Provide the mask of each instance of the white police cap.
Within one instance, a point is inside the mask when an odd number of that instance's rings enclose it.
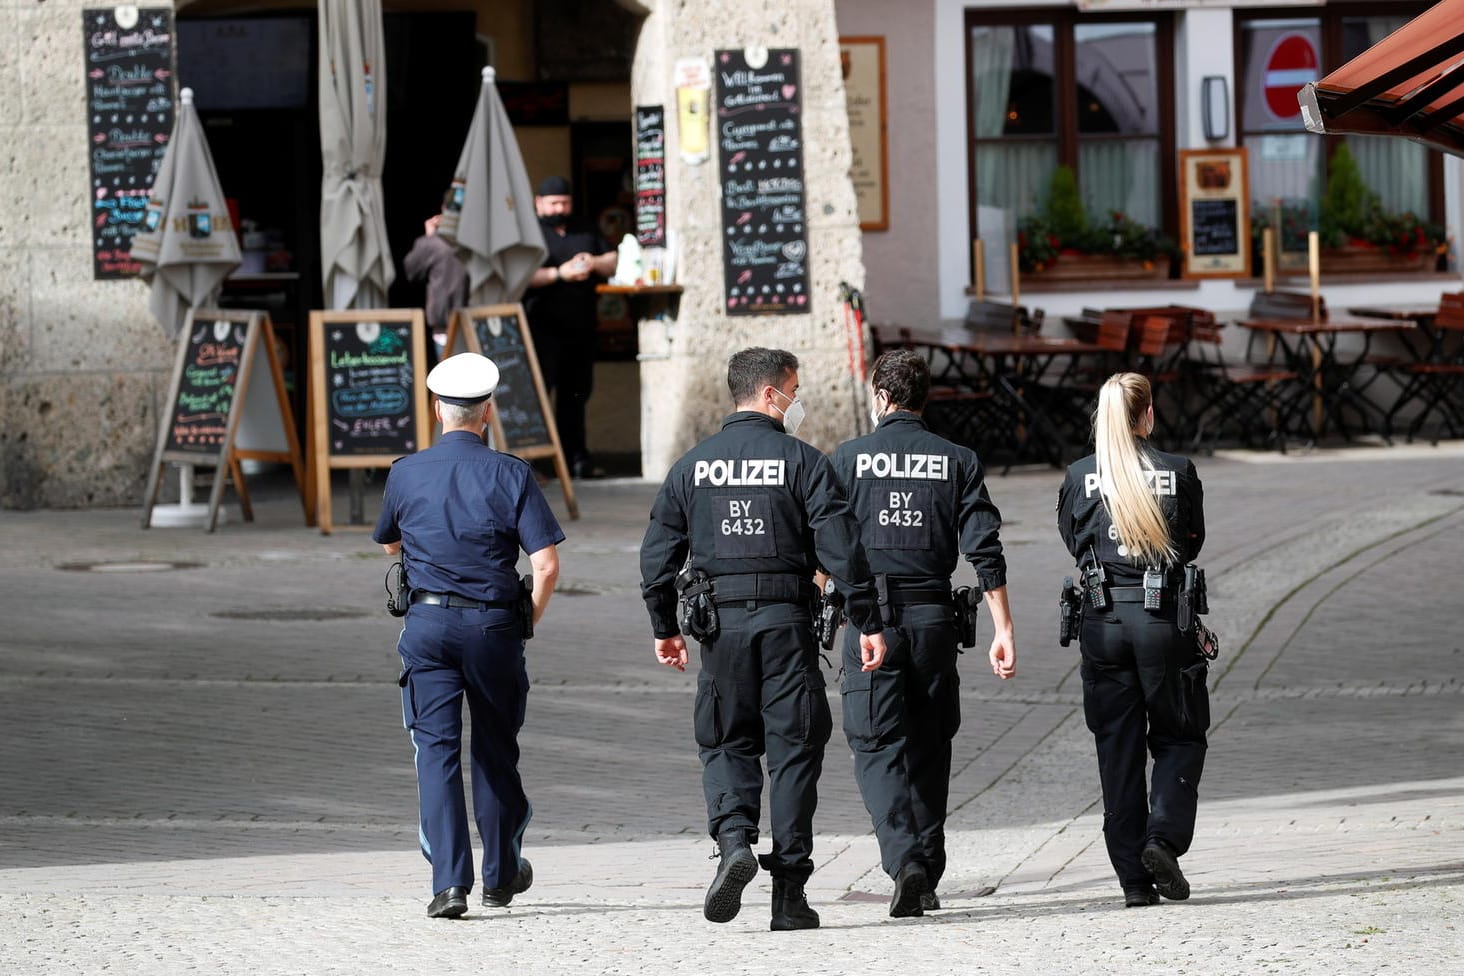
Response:
[[[459,405],[472,405],[486,400],[493,392],[499,380],[499,369],[491,360],[477,353],[463,352],[444,360],[431,370],[427,378],[427,386],[442,402]]]

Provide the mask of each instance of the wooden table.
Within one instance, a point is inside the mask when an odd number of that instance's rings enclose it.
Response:
[[[1341,411],[1351,408],[1365,421],[1373,414],[1380,422],[1374,431],[1386,435],[1385,412],[1360,394],[1367,384],[1359,383],[1360,372],[1367,362],[1373,338],[1380,334],[1406,335],[1418,329],[1417,323],[1409,318],[1359,318],[1316,321],[1301,319],[1248,319],[1237,322],[1240,326],[1276,341],[1290,368],[1298,373],[1303,384],[1311,388],[1313,400],[1311,440],[1315,444],[1331,424],[1348,440],[1353,439]],[[1337,355],[1337,339],[1343,335],[1360,335],[1363,341],[1362,350],[1354,357],[1344,360]]]
[[[1105,346],[1068,338],[1017,335],[947,326],[923,329],[894,325],[876,325],[872,327],[877,347],[900,347],[923,350],[931,367],[933,385],[975,394],[990,393],[993,410],[991,419],[1000,429],[984,432],[988,435],[1009,440],[1014,461],[1039,458],[1059,468],[1065,462],[1063,430],[1069,426],[1064,396],[1057,395],[1081,356],[1109,354]],[[1059,360],[1067,360],[1055,384],[1041,382],[1051,366]]]

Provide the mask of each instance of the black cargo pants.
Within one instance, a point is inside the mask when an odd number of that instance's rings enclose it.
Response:
[[[1207,747],[1205,735],[1210,719],[1206,673],[1192,637],[1177,632],[1173,605],[1160,612],[1145,611],[1140,603],[1116,603],[1105,613],[1086,606],[1081,631],[1082,674],[1086,722],[1095,739],[1104,804],[1104,835],[1109,855],[1121,885],[1152,881],[1139,856],[1148,839],[1162,839],[1180,856],[1189,849],[1193,836],[1200,779]],[[1146,795],[1145,774],[1148,757],[1153,756],[1152,788]]]
[[[953,739],[960,725],[958,638],[953,607],[948,604],[916,604],[893,608],[894,623],[883,632],[889,652],[881,669],[862,673],[858,629],[845,627],[841,689],[845,735],[854,754],[856,778],[880,846],[883,869],[893,878],[911,860],[925,864],[932,887],[941,879],[946,865],[944,826],[946,818]]]
[[[761,759],[766,753],[773,852],[759,859],[772,876],[803,884],[812,873],[813,821],[825,747],[831,732],[831,718],[807,605],[786,602],[750,601],[719,605],[720,632],[712,642],[702,645],[693,726],[702,764],[709,832],[714,838],[727,829],[745,829],[750,843],[757,842],[763,777]]]

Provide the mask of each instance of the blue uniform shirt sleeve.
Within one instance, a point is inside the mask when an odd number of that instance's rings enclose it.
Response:
[[[390,470],[383,492],[383,502],[382,509],[372,536],[373,540],[380,544],[388,544],[402,541],[401,536],[391,474]]]
[[[527,475],[521,495],[516,526],[521,546],[526,553],[532,554],[552,545],[556,545],[564,541],[566,537],[552,512],[542,491],[532,475]]]

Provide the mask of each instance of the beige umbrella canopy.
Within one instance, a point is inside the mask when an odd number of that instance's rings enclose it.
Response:
[[[483,68],[480,98],[454,175],[452,201],[444,210],[438,234],[457,245],[469,275],[469,304],[478,305],[518,301],[528,286],[528,282],[545,257],[543,233],[534,210],[532,192],[515,135],[494,84],[494,68]]]
[[[321,253],[325,304],[332,308],[373,308],[387,305],[387,289],[395,278],[385,224],[381,176],[386,144],[386,77],[380,0],[320,0],[319,104],[322,154]]]
[[[170,140],[152,187],[141,230],[132,238],[131,255],[141,266],[140,275],[151,287],[150,308],[170,338],[177,337],[190,308],[212,304],[225,277],[241,263],[237,238],[230,224],[224,198],[193,101],[192,90],[184,87]]]

